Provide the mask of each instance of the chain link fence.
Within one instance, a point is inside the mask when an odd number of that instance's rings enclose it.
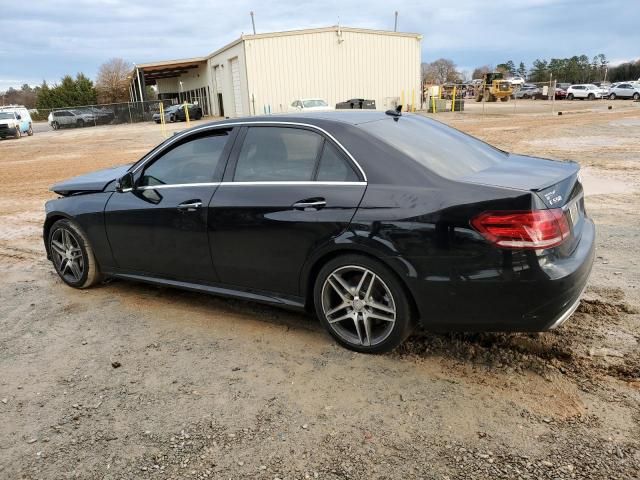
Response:
[[[557,82],[553,80],[546,82],[529,82],[522,84],[514,84],[502,79],[497,79],[493,82],[485,83],[481,80],[475,80],[463,83],[449,83],[438,85],[425,84],[422,99],[422,109],[432,113],[447,111],[461,111],[472,102],[479,105],[472,110],[476,111],[479,106],[483,114],[506,113],[510,110],[514,113],[518,113],[518,108],[526,107],[529,112],[533,107],[542,112],[547,111],[553,115],[558,108],[555,102],[563,100],[573,100],[572,95],[567,93],[567,88],[572,84]],[[585,100],[598,100],[608,98],[608,89],[603,87],[599,93],[585,98]]]
[[[81,127],[104,125],[112,125],[152,121],[154,114],[160,114],[160,105],[162,104],[165,112],[173,105],[179,105],[172,99],[139,102],[87,105],[62,108],[30,110],[30,114],[34,122],[48,122],[52,128]],[[199,101],[195,98],[193,104]]]

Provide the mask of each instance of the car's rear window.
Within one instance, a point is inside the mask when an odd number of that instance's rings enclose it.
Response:
[[[404,115],[396,121],[392,118],[359,124],[362,129],[382,140],[434,172],[446,178],[457,179],[484,170],[504,161],[508,158],[508,154],[482,141],[439,122],[419,115]]]

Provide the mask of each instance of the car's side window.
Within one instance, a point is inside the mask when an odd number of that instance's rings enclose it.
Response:
[[[347,181],[351,182],[360,180],[352,167],[340,153],[334,145],[327,141],[325,141],[316,176],[317,181]]]
[[[186,141],[173,148],[165,153],[144,170],[143,174],[139,181],[137,186],[146,186],[203,183],[212,182],[213,177],[220,160],[229,136],[229,131],[218,131],[214,134],[210,134]]]
[[[304,129],[283,127],[249,127],[238,157],[234,175],[234,181],[311,181],[323,138],[316,133]]]

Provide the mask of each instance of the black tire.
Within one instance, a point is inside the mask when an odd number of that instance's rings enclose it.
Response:
[[[32,124],[29,124],[29,128],[27,132],[28,137],[29,136],[33,136],[34,132],[33,131]]]
[[[632,99],[636,101],[640,100],[640,93],[636,92],[633,95]]]
[[[175,115],[171,115],[169,118],[169,122],[171,123],[176,122],[176,118]]]
[[[595,100],[595,95],[592,93],[588,94],[588,95],[587,99],[591,101]]]
[[[503,102],[508,102],[510,99],[510,97],[508,96],[504,97],[502,97],[501,100]]]
[[[83,128],[85,124],[84,120],[81,119],[77,121],[76,124],[78,128]]]
[[[391,351],[406,340],[414,328],[414,321],[412,317],[412,311],[406,291],[394,272],[379,261],[357,254],[347,254],[332,259],[323,266],[315,280],[313,294],[315,311],[321,323],[340,345],[354,351],[373,354]],[[347,276],[341,278],[354,289],[349,294],[352,298],[351,303],[346,303],[327,279],[334,274],[343,275],[347,275],[353,271],[352,286]],[[370,335],[366,332],[364,314],[389,315],[378,307],[395,310],[393,322],[373,319],[368,321]],[[357,271],[368,271],[369,275],[362,273],[363,278],[373,279],[373,287],[368,298],[359,299],[359,295],[366,297],[365,287],[368,281],[363,283],[361,290],[354,294],[358,280]],[[332,297],[346,306],[332,314],[325,314],[325,309],[331,306],[330,300]],[[348,317],[340,322],[336,322],[336,316],[344,313]],[[334,324],[327,317],[334,314]],[[342,288],[342,284],[333,280],[334,284]],[[362,341],[363,338],[375,341]],[[358,332],[356,325],[361,325]],[[371,300],[374,295],[379,298]],[[379,338],[373,338],[376,334]]]
[[[570,101],[574,100],[574,95],[571,93],[570,92],[567,96],[567,100],[571,100]]]
[[[76,223],[67,219],[62,219],[55,222],[50,228],[47,241],[50,257],[56,271],[62,280],[69,286],[81,289],[88,288],[101,281],[102,277],[90,243],[87,237]],[[59,241],[64,237],[65,233],[73,238],[67,243],[70,247],[66,252],[71,255],[75,253],[74,261],[81,272],[69,267],[69,258],[62,255],[60,245],[66,248],[64,241]],[[76,252],[79,248],[80,255]]]
[[[611,93],[609,96],[610,101],[611,100],[615,100],[616,99],[616,95],[615,93]]]
[[[17,125],[16,130],[14,136],[15,139],[20,139],[22,135],[19,125],[18,127]]]
[[[57,121],[53,121],[51,124],[52,129],[54,130],[58,130],[60,128],[58,123]]]

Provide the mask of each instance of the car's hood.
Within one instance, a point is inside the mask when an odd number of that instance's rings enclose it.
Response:
[[[66,180],[53,185],[50,190],[62,195],[69,195],[80,192],[96,192],[103,191],[106,186],[113,181],[123,176],[132,165],[128,164],[93,172]]]

